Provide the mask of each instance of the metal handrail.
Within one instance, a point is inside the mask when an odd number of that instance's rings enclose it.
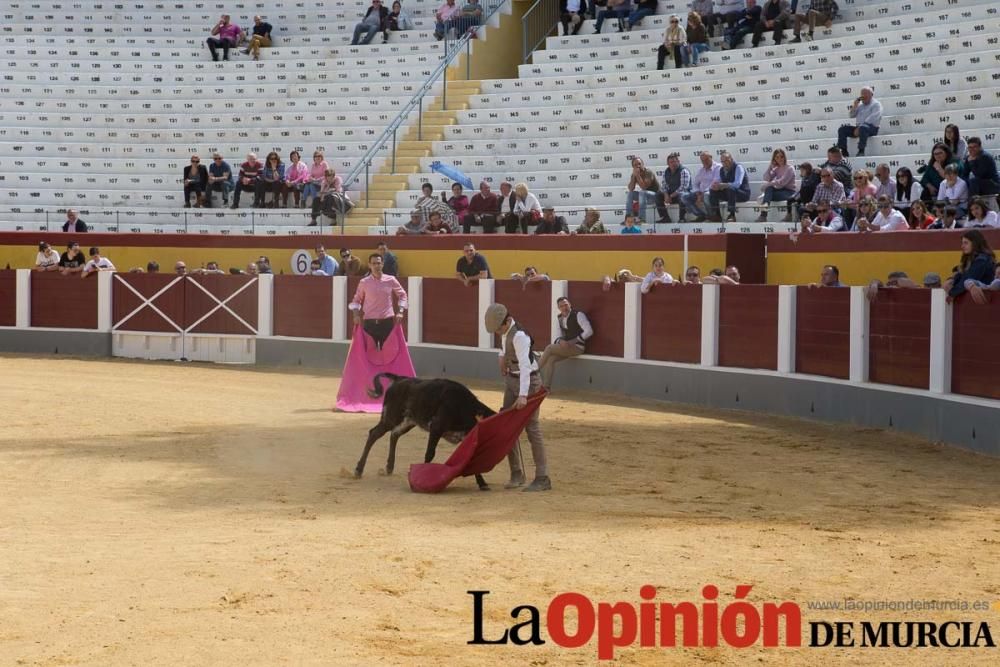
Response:
[[[529,57],[552,32],[558,23],[560,15],[559,5],[551,0],[538,0],[522,15],[522,63],[527,63]]]
[[[484,3],[482,20],[477,26],[473,26],[457,39],[449,41],[445,35],[445,52],[441,61],[416,92],[395,117],[343,180],[343,188],[345,192],[364,175],[365,207],[369,202],[370,169],[378,153],[391,144],[392,173],[395,173],[397,137],[397,133],[416,108],[418,116],[418,139],[422,139],[423,101],[425,96],[430,93],[437,81],[438,77],[442,77],[442,110],[447,110],[447,71],[455,58],[464,50],[466,54],[466,79],[470,79],[471,69],[471,39],[492,17],[497,11],[511,0],[500,0],[494,4],[488,2]],[[346,232],[346,216],[342,214],[340,224],[342,234]]]

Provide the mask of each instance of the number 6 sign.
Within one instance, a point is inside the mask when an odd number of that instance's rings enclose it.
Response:
[[[311,254],[306,250],[299,249],[293,254],[291,260],[291,265],[292,273],[296,275],[308,275],[310,271],[310,266],[312,259]]]

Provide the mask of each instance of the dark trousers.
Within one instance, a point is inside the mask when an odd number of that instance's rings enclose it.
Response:
[[[378,348],[381,349],[385,341],[391,333],[394,325],[394,317],[380,319],[363,319],[363,330],[373,338]]]
[[[201,183],[190,183],[184,186],[184,204],[189,204],[192,193],[196,194],[196,200],[201,198],[204,194],[205,190]]]
[[[218,191],[222,193],[223,201],[224,204],[228,203],[228,199],[229,193],[232,189],[232,185],[227,183],[224,181],[218,181],[209,184],[206,193],[206,202],[205,207],[209,208],[212,207],[212,194],[214,191]]]
[[[290,185],[287,183],[282,183],[281,190],[283,198],[283,207],[287,208],[289,196],[290,193],[294,195],[294,205],[297,209],[299,207],[302,188],[301,184]]]
[[[727,202],[730,215],[735,215],[737,202],[745,202],[749,200],[749,194],[736,189],[729,189],[725,190],[711,190],[709,196],[711,211],[712,215],[721,219],[721,212],[720,207],[723,202]]]
[[[235,45],[228,40],[214,37],[209,37],[206,42],[211,53],[213,61],[218,61],[217,49],[222,47],[223,53],[223,60],[229,60],[229,50]]]
[[[671,222],[671,220],[667,206],[667,197],[663,191],[656,193],[655,201],[659,220],[666,222]],[[678,193],[676,201],[679,207],[679,221],[684,222],[686,218],[686,209]]]
[[[504,222],[505,232],[509,234],[516,233],[519,227],[523,234],[528,234],[528,226],[537,226],[538,222],[530,212],[520,212],[516,213],[509,213],[504,216]]]
[[[856,126],[850,125],[844,125],[839,128],[838,133],[838,144],[844,156],[848,158],[847,139],[853,136],[856,127],[858,130],[858,153],[864,153],[869,137],[874,136],[878,134],[879,128],[873,125],[866,124]]]
[[[272,193],[272,201],[275,207],[277,207],[278,197],[282,189],[282,181],[270,182],[259,180],[255,192],[255,206],[262,207],[266,205],[265,199],[268,193]]]
[[[493,214],[470,214],[464,216],[462,220],[462,227],[463,233],[467,234],[471,232],[471,227],[476,226],[482,226],[485,233],[495,233],[498,223],[497,216]]]
[[[238,181],[234,190],[233,207],[238,207],[240,198],[241,192],[245,191],[253,193],[256,199],[257,185],[255,181],[250,184],[245,184],[241,181]]]
[[[339,215],[345,215],[350,208],[346,208],[346,203],[339,193],[327,193],[321,197],[317,196],[313,198],[311,215],[314,223],[318,218],[321,211],[328,217],[335,218]]]
[[[671,49],[662,43],[658,48],[657,67],[658,71],[664,69],[664,64],[668,54]],[[681,68],[683,63],[682,52],[682,46],[678,45],[674,45],[672,49],[675,66],[675,68]]]
[[[783,31],[788,27],[786,21],[783,19],[774,22],[772,38],[776,46],[781,43],[783,36]],[[752,40],[752,44],[754,47],[758,46],[762,38],[763,32],[767,29],[763,20],[761,20],[755,25]]]
[[[564,36],[571,34],[576,35],[580,30],[585,17],[583,14],[577,14],[570,12],[565,12],[561,14],[560,21],[562,23]],[[574,17],[579,17],[573,28],[571,33],[570,28],[571,22],[574,22]]]
[[[721,21],[721,17],[722,16],[710,13],[705,15],[698,15],[701,17],[702,23],[705,26],[707,37],[714,37],[715,27]]]

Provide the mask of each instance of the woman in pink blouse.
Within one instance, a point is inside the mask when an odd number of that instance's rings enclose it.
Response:
[[[308,226],[316,226],[321,210],[329,217],[335,217],[336,213],[341,212],[345,213],[350,210],[347,200],[343,195],[342,178],[330,167],[324,174],[320,190],[313,200],[312,207],[312,219]]]
[[[853,188],[847,198],[840,204],[843,211],[842,216],[848,229],[852,228],[855,217],[860,214],[860,203],[867,198],[874,201],[878,188],[873,182],[872,174],[867,170],[861,169],[854,172],[853,179]]]
[[[308,181],[304,185],[302,193],[301,207],[305,208],[310,195],[315,198],[319,193],[320,189],[329,166],[325,160],[322,152],[317,150],[313,155],[313,163],[310,168]]]
[[[759,222],[766,222],[768,218],[768,210],[772,201],[781,202],[788,202],[795,194],[795,170],[787,161],[785,150],[779,148],[774,151],[768,168],[765,172],[762,184],[763,203],[764,207],[761,212],[758,219]],[[785,222],[791,222],[791,210],[789,209],[784,219]]]
[[[283,207],[288,208],[289,193],[294,193],[294,205],[297,209],[300,205],[300,196],[303,189],[310,179],[310,169],[302,162],[298,151],[292,151],[289,156],[291,163],[285,171],[285,177],[282,187]]]

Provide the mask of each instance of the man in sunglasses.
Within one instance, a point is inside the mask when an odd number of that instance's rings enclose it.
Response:
[[[222,193],[223,205],[228,207],[228,202],[229,195],[233,188],[233,176],[231,167],[222,157],[219,153],[213,153],[212,162],[208,167],[208,186],[205,193],[205,208],[212,208],[212,191],[219,191]]]
[[[886,196],[880,196],[877,202],[878,212],[870,222],[864,217],[858,218],[856,225],[858,231],[900,231],[909,229],[909,225],[905,217],[898,211],[892,208],[892,200]]]
[[[836,213],[826,201],[818,205],[816,211],[816,217],[810,220],[808,215],[803,216],[801,222],[801,228],[803,233],[811,233],[834,232],[844,231],[845,224],[841,216]]]

